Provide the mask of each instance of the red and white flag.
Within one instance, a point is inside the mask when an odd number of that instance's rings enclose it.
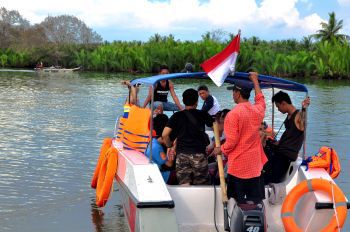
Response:
[[[201,66],[203,69],[217,86],[221,86],[228,75],[230,73],[235,71],[235,66],[239,51],[240,47],[240,31],[224,50],[212,57],[202,63]]]

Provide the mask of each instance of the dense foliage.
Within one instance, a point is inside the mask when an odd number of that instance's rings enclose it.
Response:
[[[190,62],[195,65],[195,70],[200,70],[200,63],[223,49],[227,44],[208,39],[196,42],[188,41],[183,42],[174,40],[172,36],[164,37],[155,41],[156,35],[147,42],[138,41],[105,43],[100,45],[82,45],[64,44],[59,46],[53,43],[40,47],[19,50],[8,48],[0,51],[0,67],[23,68],[33,68],[37,62],[42,60],[46,66],[57,64],[66,67],[73,67],[80,66],[85,70],[124,72],[155,72],[157,67],[161,64],[168,64],[173,72],[180,71],[186,62]],[[295,40],[263,41],[255,38],[241,40],[241,51],[238,59],[237,70],[242,71],[255,70],[259,72],[272,75],[293,77],[294,76],[315,76],[329,78],[350,78],[350,49],[349,44],[336,41],[323,41],[315,43],[299,42]]]
[[[226,34],[221,31],[206,32],[200,41],[185,41],[175,40],[174,35],[164,36],[155,33],[147,42],[135,41],[119,41],[100,43],[101,37],[86,27],[84,23],[78,20],[68,16],[53,18],[49,17],[39,25],[31,26],[17,14],[17,22],[21,22],[20,27],[17,31],[17,38],[9,41],[16,41],[10,44],[8,39],[5,46],[0,47],[0,67],[21,68],[32,68],[41,60],[45,66],[58,65],[65,67],[81,67],[85,70],[121,72],[155,72],[159,64],[167,64],[173,73],[182,70],[186,62],[194,64],[196,72],[201,70],[200,63],[222,50],[234,35]],[[343,21],[336,21],[334,13],[330,13],[329,23],[322,23],[322,29],[314,35],[306,37],[299,41],[293,39],[276,41],[265,41],[255,37],[241,39],[241,48],[237,66],[237,71],[248,71],[253,70],[266,74],[291,77],[314,76],[325,78],[350,78],[350,49],[348,41],[348,36],[339,34]],[[72,30],[64,32],[65,25],[75,25],[84,32],[77,35],[71,33]],[[8,31],[16,31],[16,27],[10,27],[0,16],[0,26],[5,25]],[[50,28],[60,28],[61,34],[49,34]],[[89,34],[89,38],[82,36],[85,32]],[[32,42],[22,38],[32,38]],[[224,36],[229,38],[224,40]]]

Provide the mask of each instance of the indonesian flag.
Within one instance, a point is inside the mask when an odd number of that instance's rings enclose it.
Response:
[[[208,75],[216,85],[220,87],[223,83],[228,74],[235,71],[235,66],[240,47],[240,31],[224,50],[212,57],[202,63],[201,66],[203,69]]]

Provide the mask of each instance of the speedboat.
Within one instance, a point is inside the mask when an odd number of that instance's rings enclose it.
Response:
[[[114,137],[109,139],[101,149],[101,155],[93,179],[93,187],[103,186],[107,183],[100,184],[99,175],[103,175],[102,181],[109,176],[117,182],[128,226],[130,231],[169,231],[246,231],[250,232],[265,231],[334,231],[341,228],[345,222],[349,205],[345,196],[327,171],[323,168],[311,168],[301,165],[302,161],[305,157],[305,150],[296,161],[292,162],[283,182],[278,184],[265,186],[266,198],[261,205],[255,208],[239,208],[232,197],[227,203],[227,213],[222,200],[222,189],[217,185],[199,185],[187,187],[176,185],[167,185],[164,181],[157,165],[143,154],[143,149],[138,147],[133,148],[123,136],[133,132],[150,141],[152,137],[152,114],[151,110],[128,105],[128,119],[124,119],[122,115],[116,124]],[[197,72],[195,73],[176,73],[135,79],[131,81],[131,85],[136,86],[140,85],[154,87],[156,83],[162,80],[182,79],[209,79],[205,72]],[[262,89],[280,89],[290,91],[295,91],[307,94],[307,87],[296,82],[263,75],[259,75],[259,81]],[[247,73],[237,72],[228,76],[225,81],[226,83],[243,85],[253,87]],[[98,195],[97,204],[101,206],[105,205],[111,188],[109,184],[101,190],[105,193],[102,200],[102,195]],[[108,149],[114,157],[117,166],[108,164]],[[153,110],[153,98],[150,105]],[[141,145],[144,140],[140,140]]]

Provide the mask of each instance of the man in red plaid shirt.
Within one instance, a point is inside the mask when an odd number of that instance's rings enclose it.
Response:
[[[267,161],[260,138],[259,129],[264,118],[266,106],[264,97],[259,85],[257,73],[251,72],[249,76],[254,85],[255,93],[255,104],[249,102],[250,93],[252,89],[237,85],[231,86],[226,89],[233,90],[233,98],[236,105],[227,115],[224,122],[224,132],[226,136],[226,142],[219,148],[215,148],[214,153],[217,154],[222,151],[228,158],[228,176],[227,193],[229,198],[232,197],[240,204],[250,201],[257,203],[261,202],[265,198],[263,179],[260,175],[264,165]]]

